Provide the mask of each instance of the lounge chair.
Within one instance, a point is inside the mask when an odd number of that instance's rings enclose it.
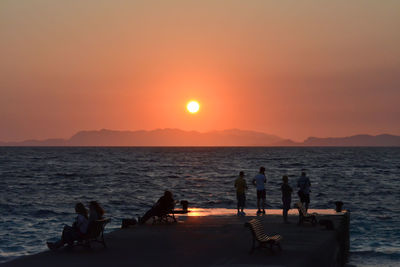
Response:
[[[173,223],[177,222],[177,221],[174,215],[175,214],[173,206],[172,208],[167,211],[166,211],[161,214],[156,215],[152,217],[153,221],[152,223],[154,224],[159,223],[163,224],[167,224],[171,222]]]
[[[76,245],[82,245],[90,248],[91,246],[91,242],[97,242],[102,244],[105,248],[107,247],[104,238],[104,232],[105,226],[112,220],[109,218],[103,218],[105,219],[100,219],[90,223],[89,225],[87,234],[85,235],[80,239]]]
[[[298,224],[300,225],[301,224],[305,221],[307,221],[311,222],[312,225],[315,226],[317,222],[317,217],[316,219],[317,213],[308,213],[300,201],[296,203],[295,206],[298,210],[299,214],[299,220]]]
[[[167,224],[171,222],[171,219],[173,223],[177,222],[177,221],[174,215],[173,210],[172,212],[161,214],[163,215],[153,216],[153,224],[159,223],[163,224],[163,223]]]
[[[279,249],[279,251],[283,250],[281,249],[280,240],[282,240],[282,236],[281,235],[277,235],[269,236],[265,234],[264,228],[260,220],[256,219],[253,219],[245,223],[245,226],[250,228],[253,237],[251,249],[249,253],[253,253],[256,248],[268,248],[273,252],[273,246],[277,246]],[[258,242],[258,246],[256,247],[256,241]]]
[[[180,202],[182,206],[182,209],[175,209],[175,206],[171,207],[170,210],[169,210],[164,213],[160,215],[153,216],[153,224],[160,223],[170,223],[172,219],[173,224],[174,223],[177,222],[175,215],[176,214],[186,214],[189,212],[188,209],[188,201],[184,200]]]

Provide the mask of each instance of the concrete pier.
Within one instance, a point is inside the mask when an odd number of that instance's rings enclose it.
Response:
[[[186,215],[180,215],[177,223],[166,225],[153,225],[149,224],[114,231],[106,235],[107,249],[96,246],[91,251],[78,246],[71,251],[63,250],[55,252],[47,251],[34,255],[23,257],[4,264],[4,266],[138,266],[286,266],[343,266],[348,259],[349,245],[349,222],[350,214],[345,211],[337,213],[333,210],[312,210],[308,211],[318,213],[317,219],[330,220],[334,226],[334,230],[328,230],[322,225],[313,226],[308,223],[297,226],[298,215],[296,210],[291,210],[289,214],[290,224],[284,224],[281,214],[283,210],[268,210],[265,216],[255,216],[257,210],[246,210],[246,216],[236,216],[236,210],[228,209],[193,209]],[[254,217],[258,217],[262,222],[268,235],[279,234],[284,238],[281,242],[283,251],[272,253],[268,250],[256,250],[253,254],[249,254],[252,237],[248,228],[244,227],[244,223]]]

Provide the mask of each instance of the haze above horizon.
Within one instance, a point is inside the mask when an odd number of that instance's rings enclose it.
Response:
[[[159,128],[173,128],[203,132],[236,128],[263,132],[300,142],[309,136],[328,137],[386,133],[400,135],[400,35],[398,32],[400,1],[368,1],[364,0],[325,2],[311,0],[299,2],[283,1],[276,2],[262,1],[244,2],[235,0],[190,2],[186,1],[76,1],[23,1],[4,0],[0,2],[0,124],[0,141],[17,141],[29,139],[68,138],[82,129],[149,130]],[[195,98],[202,108],[194,115],[187,112],[186,104]]]

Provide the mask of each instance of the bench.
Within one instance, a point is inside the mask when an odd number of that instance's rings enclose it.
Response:
[[[106,225],[111,222],[111,218],[104,218],[89,223],[88,230],[87,234],[78,240],[78,243],[75,245],[81,245],[85,246],[89,248],[91,247],[91,242],[96,242],[101,243],[104,247],[105,248],[107,247],[104,238],[104,230]]]
[[[304,222],[311,222],[312,225],[315,226],[317,222],[317,218],[316,217],[317,213],[308,213],[300,201],[296,203],[295,206],[298,210],[299,216],[299,220],[298,225],[300,225]]]
[[[278,247],[279,251],[283,250],[282,249],[280,244],[280,240],[282,240],[282,236],[281,235],[277,235],[269,236],[265,234],[264,228],[260,220],[256,219],[253,219],[245,223],[245,226],[250,228],[252,235],[253,239],[252,240],[252,245],[251,249],[249,253],[253,253],[256,248],[265,248],[269,248],[272,253],[274,245]],[[258,246],[256,247],[256,241],[258,242]]]

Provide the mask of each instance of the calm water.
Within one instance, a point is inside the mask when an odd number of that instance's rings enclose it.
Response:
[[[166,189],[171,189],[177,199],[187,199],[191,206],[209,208],[216,207],[235,208],[235,196],[233,188],[233,181],[240,170],[244,170],[249,181],[261,165],[267,167],[267,208],[281,208],[281,197],[279,189],[282,175],[287,173],[293,187],[302,168],[306,168],[312,183],[311,208],[332,208],[335,200],[343,200],[345,208],[351,210],[351,263],[357,265],[397,266],[400,261],[400,148],[4,148],[0,148],[0,263],[18,256],[35,253],[46,249],[45,241],[59,236],[62,226],[66,223],[70,224],[74,220],[73,207],[77,201],[99,200],[113,220],[110,230],[120,227],[120,219],[143,213]],[[255,208],[255,195],[252,189],[248,195],[248,208]]]

